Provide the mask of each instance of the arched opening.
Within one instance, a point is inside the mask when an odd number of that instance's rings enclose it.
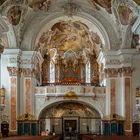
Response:
[[[91,134],[95,133],[96,134],[100,134],[101,132],[101,116],[99,112],[94,108],[84,103],[73,101],[64,101],[62,102],[58,102],[45,107],[41,112],[39,116],[40,124],[40,131],[44,131],[48,129],[49,131],[53,133],[54,132],[57,134],[62,134],[63,138],[65,139],[71,135],[71,137],[76,138],[80,136],[80,134]]]

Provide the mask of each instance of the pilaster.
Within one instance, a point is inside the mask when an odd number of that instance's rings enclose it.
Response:
[[[40,53],[33,51],[23,51],[22,54],[20,67],[21,71],[21,80],[22,86],[21,84],[20,91],[21,95],[20,98],[23,99],[24,99],[20,104],[22,105],[20,109],[21,110],[21,114],[29,113],[33,115],[35,115],[35,99],[34,88],[38,82],[39,83],[40,83],[41,65],[43,61],[43,59],[40,54]]]
[[[123,117],[124,117],[125,123],[125,131],[127,132],[131,132],[132,130],[131,126],[132,120],[132,110],[131,99],[132,101],[131,81],[133,69],[132,64],[132,54],[133,56],[136,52],[137,51],[126,49],[125,50],[113,51],[111,51],[105,54],[106,53],[103,54],[104,60],[104,70],[106,82],[106,115],[118,114],[119,115]]]
[[[6,74],[5,77],[7,81],[6,82],[3,78],[2,83],[2,84],[7,85],[9,86],[6,86],[7,102],[9,102],[10,103],[6,104],[6,111],[8,111],[8,115],[10,123],[10,129],[12,132],[16,131],[16,120],[18,115],[20,111],[19,110],[20,102],[19,85],[20,81],[19,79],[20,75],[20,71],[19,66],[20,62],[21,50],[19,49],[5,49],[5,50],[2,56],[4,61],[7,61],[4,66],[3,69],[4,70],[6,70]],[[4,74],[3,70],[2,72]],[[9,71],[9,75],[8,73]]]

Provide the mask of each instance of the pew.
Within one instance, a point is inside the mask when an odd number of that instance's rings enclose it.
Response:
[[[131,136],[102,136],[88,135],[82,135],[82,140],[140,140],[140,138],[136,137],[131,137],[133,136],[129,137]]]
[[[17,136],[13,137],[2,138],[2,140],[60,140],[60,136],[56,135],[57,136],[19,136],[15,137]]]

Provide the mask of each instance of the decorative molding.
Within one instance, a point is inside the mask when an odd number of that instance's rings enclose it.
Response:
[[[132,76],[132,72],[134,71],[134,68],[130,67],[124,67],[122,68],[121,69],[122,75],[125,76]]]
[[[28,64],[32,64],[33,63],[31,59],[29,59],[25,58],[27,59],[22,59],[20,62],[20,64],[25,64],[23,65]]]
[[[23,68],[11,67],[7,67],[8,71],[9,71],[9,75],[12,76],[20,76],[22,74],[26,77],[32,77],[36,74],[37,70],[36,72],[35,69],[29,68]]]
[[[111,59],[106,61],[106,65],[120,65],[121,63],[122,62],[118,59]]]
[[[108,68],[104,69],[105,75],[107,77],[112,77],[123,76],[121,77],[126,76],[132,76],[132,73],[134,69],[131,67],[123,67],[121,68]]]
[[[9,58],[9,63],[17,63],[19,60],[17,56],[17,58],[15,57],[11,57],[13,58]]]
[[[105,70],[104,68],[105,76],[106,77],[117,77],[119,73],[120,74],[121,73],[120,70],[120,68],[106,68]]]

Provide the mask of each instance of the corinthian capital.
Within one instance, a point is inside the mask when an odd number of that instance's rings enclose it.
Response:
[[[132,73],[134,69],[131,67],[123,67],[121,68],[108,68],[104,69],[104,70],[106,77],[112,77],[123,76],[121,77],[126,76],[132,76]]]
[[[35,72],[35,69],[27,68],[22,68],[22,72],[25,77],[30,77],[34,76]]]
[[[104,69],[104,70],[106,77],[117,77],[120,72],[120,68],[108,68]]]
[[[7,69],[9,73],[10,76],[18,76],[19,75],[21,71],[20,72],[20,68],[14,67],[7,67]]]
[[[132,76],[132,72],[135,70],[131,67],[125,67],[121,68],[122,75],[125,76]]]

